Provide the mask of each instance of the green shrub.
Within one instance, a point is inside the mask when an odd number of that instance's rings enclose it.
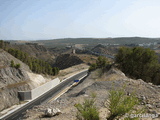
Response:
[[[14,67],[14,62],[15,61],[11,60],[11,65],[9,66]]]
[[[106,57],[102,56],[99,56],[97,60],[96,59],[96,64],[98,68],[102,68],[106,67],[107,63],[108,62]]]
[[[16,64],[15,67],[17,69],[21,68],[20,67],[20,64]]]
[[[89,67],[89,71],[93,71],[93,70],[97,69],[97,65],[98,64],[94,63],[90,65],[92,66]]]
[[[11,62],[10,67],[15,67],[13,68],[19,69],[20,68],[20,64],[14,64],[14,61],[12,59]]]
[[[96,63],[91,64],[90,69],[89,67],[89,71],[92,71],[98,68],[103,69],[109,64],[109,63],[106,57],[102,56],[99,56],[96,61]]]
[[[128,96],[126,95],[125,94],[124,90],[120,89],[122,90],[111,90],[109,93],[109,100],[107,108],[108,108],[110,112],[110,116],[106,119],[109,120],[114,120],[115,118],[119,118],[123,116],[127,113],[131,113],[134,109],[134,106],[138,104],[139,103],[138,98],[137,98],[133,95]],[[130,119],[132,119],[128,117],[124,119],[128,120]],[[136,119],[138,118],[133,118]]]
[[[155,84],[160,84],[160,80],[158,79],[160,75],[160,64],[158,62],[158,58],[155,52],[152,50],[148,48],[137,47],[131,48],[123,47],[121,48],[120,48],[117,55],[116,56],[115,63],[117,63],[119,69],[121,69],[124,73],[132,78],[137,79],[142,79],[147,82],[151,82]]]
[[[90,99],[85,99],[85,101],[81,104],[76,104],[75,106],[77,109],[78,110],[77,117],[78,120],[99,120],[100,118],[99,117],[99,113],[95,105],[94,106],[95,101],[95,97],[94,97]]]

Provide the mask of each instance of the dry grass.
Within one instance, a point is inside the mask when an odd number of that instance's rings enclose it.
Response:
[[[81,54],[77,55],[81,60],[88,64],[91,64],[96,62],[97,58],[97,56],[90,55],[84,54]]]
[[[107,72],[103,74],[104,73],[98,73],[102,75],[98,78],[100,79],[97,79],[97,81],[111,81],[115,80],[126,79],[126,76],[122,75],[118,73],[110,73],[109,71]]]
[[[81,71],[85,69],[88,69],[90,67],[88,65],[84,64],[81,64],[77,65],[67,68],[63,70],[60,70],[60,72],[57,77],[61,78],[59,79],[62,80],[68,77]]]
[[[13,88],[21,86],[26,84],[27,86],[28,81],[23,81],[16,83],[7,85],[6,87],[9,88]]]

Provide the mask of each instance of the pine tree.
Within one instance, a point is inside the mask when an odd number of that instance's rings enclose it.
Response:
[[[9,66],[14,67],[14,62],[15,61],[11,60],[11,65]]]

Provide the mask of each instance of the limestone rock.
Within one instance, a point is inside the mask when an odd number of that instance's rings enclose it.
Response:
[[[47,108],[45,111],[45,116],[49,117],[53,117],[53,116],[61,114],[61,111],[57,108],[52,108],[54,109]]]

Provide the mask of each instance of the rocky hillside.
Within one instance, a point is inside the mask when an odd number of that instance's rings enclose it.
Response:
[[[35,57],[39,59],[41,59],[48,62],[52,64],[54,64],[55,60],[55,58],[54,54],[50,52],[47,48],[41,45],[35,44],[13,44],[9,45],[10,48],[14,48],[22,51],[29,54],[30,56]]]
[[[30,72],[30,71],[29,67],[17,59],[13,57],[13,56],[2,50],[0,50],[0,107],[0,111],[6,108],[18,103],[19,101],[17,92],[23,90],[27,90],[31,89],[29,85],[27,83],[29,80],[29,78],[26,72],[26,71]],[[21,65],[20,69],[17,69],[13,67],[10,67],[11,61],[12,60],[17,64],[19,63]]]
[[[0,68],[5,68],[10,67],[11,63],[11,60],[13,60],[15,64],[19,64],[18,63],[20,64],[22,69],[28,71],[30,71],[29,67],[25,64],[19,60],[8,53],[1,49],[0,50]]]
[[[24,118],[24,119],[29,120],[37,119],[37,120],[41,119],[48,120],[76,120],[77,110],[74,106],[75,104],[80,103],[82,103],[87,97],[87,99],[91,97],[91,93],[96,93],[96,106],[98,109],[100,113],[100,120],[106,120],[106,118],[109,114],[110,113],[108,109],[107,110],[107,105],[106,103],[108,99],[108,96],[109,90],[113,89],[117,90],[120,88],[124,87],[124,88],[126,95],[130,95],[131,93],[135,93],[135,94],[138,98],[140,100],[140,104],[134,109],[138,110],[139,108],[143,108],[146,110],[145,113],[157,115],[159,115],[159,117],[157,118],[150,118],[152,117],[144,118],[138,118],[141,120],[158,120],[160,119],[160,87],[155,85],[150,84],[152,83],[147,83],[140,79],[136,80],[131,79],[125,76],[126,75],[119,70],[115,68],[110,68],[105,74],[101,74],[100,70],[93,71],[89,76],[75,87],[74,87],[64,94],[59,98],[55,101],[41,105],[35,107],[27,112]],[[45,111],[48,108],[56,108],[60,109],[62,114],[55,116],[50,118],[44,117]]]
[[[34,81],[33,77],[31,77],[31,73],[33,74],[27,65],[22,62],[14,57],[8,53],[1,49],[0,50],[0,107],[0,111],[11,106],[19,103],[20,102],[18,96],[18,91],[23,91],[32,89],[45,82],[43,79],[38,79],[38,81]],[[11,60],[13,60],[15,64],[20,64],[20,68],[16,69],[15,67],[10,67],[11,63]],[[36,77],[42,78],[42,76],[37,76],[33,75]]]
[[[92,49],[91,51],[102,54],[113,55],[117,53],[118,49],[119,48],[108,46],[104,46],[100,44],[98,45],[93,48]]]
[[[83,62],[80,58],[73,54],[61,54],[63,55],[59,55],[56,59],[55,66],[61,69],[63,69],[76,65],[83,63]]]

